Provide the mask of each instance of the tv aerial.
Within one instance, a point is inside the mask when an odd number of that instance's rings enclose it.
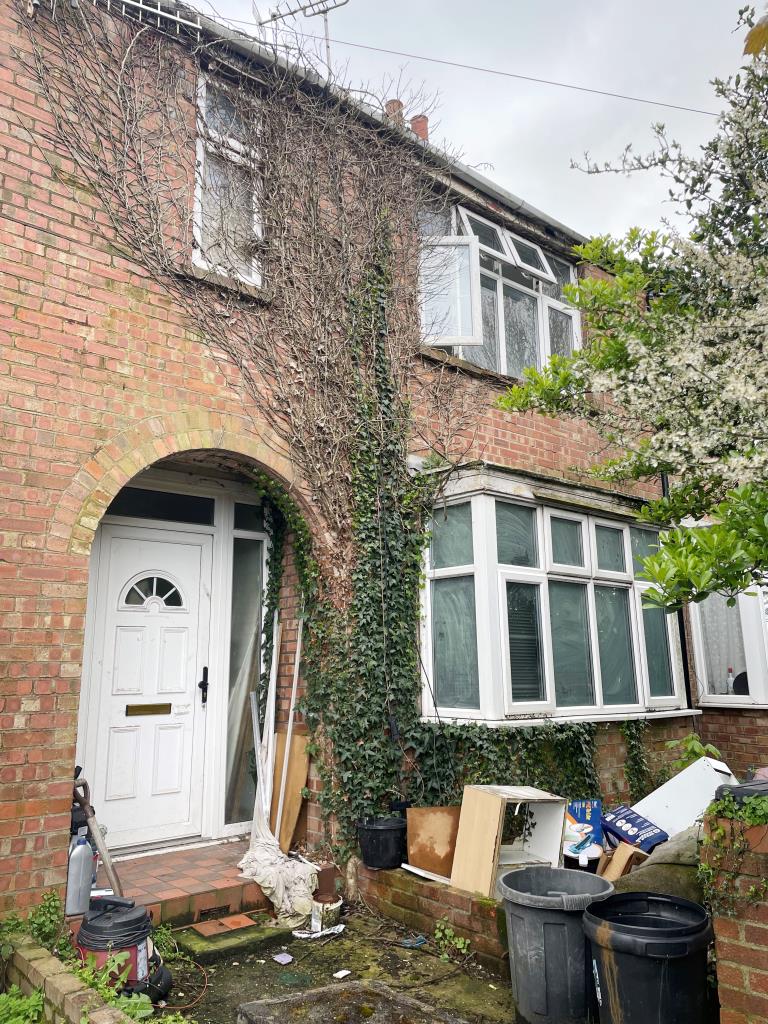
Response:
[[[271,10],[267,16],[262,18],[256,13],[258,27],[263,28],[269,24],[273,25],[276,34],[278,22],[302,13],[306,17],[323,16],[324,32],[327,65],[330,72],[331,59],[328,14],[332,11],[345,6],[350,0],[308,0],[308,2],[298,4],[281,11],[280,6]]]

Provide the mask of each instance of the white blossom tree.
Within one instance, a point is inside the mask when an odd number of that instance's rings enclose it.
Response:
[[[632,229],[623,240],[600,237],[577,249],[581,258],[610,272],[605,278],[582,278],[570,295],[588,323],[588,344],[571,358],[553,358],[542,371],[527,371],[524,384],[511,388],[500,401],[509,410],[536,410],[590,420],[607,446],[593,472],[604,480],[662,478],[669,481],[668,496],[648,505],[647,518],[664,526],[661,549],[644,563],[646,574],[656,585],[648,596],[671,609],[716,591],[731,597],[768,575],[768,171],[768,58],[762,53],[730,80],[713,83],[724,105],[713,139],[695,156],[686,155],[659,124],[655,129],[658,147],[648,156],[637,156],[628,147],[618,167],[586,164],[590,172],[659,170],[670,179],[670,197],[684,216],[685,232],[669,226],[665,233]]]

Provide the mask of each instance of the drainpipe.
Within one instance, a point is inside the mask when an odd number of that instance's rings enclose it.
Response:
[[[684,683],[687,708],[693,710],[692,699],[691,681],[690,674],[688,644],[683,609],[677,611],[677,618],[681,649]],[[670,492],[668,474],[661,472],[661,480],[662,494],[664,498],[668,497]]]

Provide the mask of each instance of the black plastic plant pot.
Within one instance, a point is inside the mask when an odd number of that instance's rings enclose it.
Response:
[[[407,859],[406,832],[407,823],[403,817],[393,817],[379,818],[374,817],[363,819],[357,823],[358,840],[363,862],[366,867],[377,869],[389,869],[398,868]]]
[[[651,1020],[669,1024],[704,1024],[712,1019],[707,982],[707,951],[713,932],[706,908],[682,898],[667,895],[628,892],[614,895],[602,902],[590,905],[583,915],[583,927],[591,947],[591,964],[599,1007],[600,1024],[648,1024]]]

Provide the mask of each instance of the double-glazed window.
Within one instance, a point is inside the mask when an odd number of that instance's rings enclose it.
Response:
[[[196,189],[195,234],[194,263],[202,268],[255,285],[260,283],[259,253],[261,232],[254,187],[256,170],[256,155],[254,147],[254,131],[242,109],[243,104],[239,92],[230,90],[226,84],[203,79],[198,90],[198,163]]]
[[[640,561],[656,544],[655,532],[624,523],[482,494],[444,506],[434,513],[429,561],[425,638],[425,710],[464,717],[494,719],[521,714],[585,714],[677,705],[681,672],[677,619],[642,603],[643,582],[634,577]]]
[[[768,704],[768,588],[755,587],[738,596],[732,606],[724,595],[713,594],[691,608],[695,647],[696,681],[700,702],[707,704]]]
[[[457,355],[484,368],[519,378],[526,367],[541,367],[551,355],[570,355],[579,342],[578,313],[569,306],[562,288],[576,280],[571,264],[484,218],[458,207],[451,215],[425,217],[421,227],[425,235],[422,274],[422,309],[424,337],[429,344],[450,347]],[[453,232],[438,236],[437,231]]]

